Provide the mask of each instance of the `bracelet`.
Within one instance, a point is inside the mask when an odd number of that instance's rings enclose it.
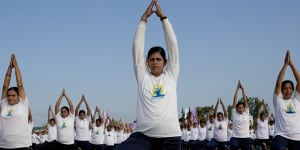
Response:
[[[167,16],[164,16],[159,19],[162,21],[165,19],[167,19]]]

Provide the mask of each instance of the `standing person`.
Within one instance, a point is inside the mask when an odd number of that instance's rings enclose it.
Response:
[[[275,120],[272,112],[271,115],[269,119],[269,126],[268,124],[269,135],[270,149],[272,146],[273,139],[274,133],[274,128],[275,128],[274,126]]]
[[[251,142],[249,132],[249,120],[250,122],[249,115],[249,108],[247,99],[244,88],[243,87],[240,81],[239,81],[236,89],[233,101],[232,115],[233,129],[233,133],[232,137],[230,141],[230,149],[232,150],[236,150],[240,149],[245,150],[250,150],[250,146]],[[244,101],[242,102],[237,102],[238,93],[239,89],[241,89]]]
[[[91,145],[91,149],[94,150],[103,150],[104,148],[104,121],[101,116],[100,110],[97,106],[94,113],[94,114],[92,118],[92,128]],[[98,117],[95,122],[96,114],[97,113],[98,113]]]
[[[133,55],[134,69],[137,82],[138,91],[137,102],[137,122],[135,132],[124,143],[119,146],[119,149],[135,149],[144,150],[159,149],[178,150],[180,149],[181,133],[178,119],[177,102],[177,83],[179,72],[179,61],[178,46],[176,37],[171,24],[166,16],[165,16],[160,7],[157,0],[153,0],[142,17],[136,32],[133,47]],[[147,56],[146,62],[145,64],[144,51],[144,44],[145,32],[147,20],[153,13],[152,8],[155,4],[156,8],[155,14],[160,18],[163,27],[168,55],[168,61],[166,58],[166,51],[161,47],[157,46],[150,49]]]
[[[264,101],[265,100],[263,100],[258,110],[257,117],[257,125],[256,136],[255,145],[257,146],[261,146],[263,150],[267,150],[269,143],[269,131],[268,127],[269,113]],[[264,112],[262,112],[262,108],[264,108]]]
[[[198,146],[199,150],[206,150],[206,142],[207,144],[206,137],[206,130],[207,132],[206,127],[206,121],[204,120],[199,120],[200,124],[198,126],[199,133],[198,136],[199,144]]]
[[[287,148],[290,150],[294,150],[299,149],[300,145],[300,127],[299,129],[300,119],[300,75],[296,67],[293,63],[290,56],[290,52],[288,50],[285,57],[284,64],[278,76],[274,92],[274,96],[273,101],[275,112],[275,119],[276,121],[275,126],[275,130],[273,142],[273,149],[278,150],[284,150]],[[296,92],[294,92],[294,84],[292,81],[288,80],[283,81],[286,70],[289,65],[295,77],[297,83],[296,88]]]
[[[75,130],[76,128],[75,135],[75,141],[77,145],[77,147],[81,149],[82,150],[88,150],[90,135],[91,137],[91,128],[92,128],[89,118],[91,114],[91,110],[88,104],[84,95],[83,94],[81,100],[79,103],[76,107],[75,114]],[[79,110],[82,103],[83,101],[86,105],[87,113],[83,110]]]
[[[52,110],[51,105],[49,105],[48,112],[48,124],[47,122],[48,135],[46,141],[46,142],[41,145],[40,145],[38,149],[41,150],[50,150],[55,149],[57,136],[57,128],[55,119],[55,115]],[[51,114],[52,116],[54,118],[51,118]]]
[[[225,106],[222,101],[221,98],[219,98],[215,107],[214,112],[214,119],[215,117],[214,124],[214,134],[213,138],[209,143],[208,141],[207,146],[208,150],[215,150],[216,148],[219,150],[227,150],[227,129],[228,125],[227,112]],[[218,112],[218,106],[220,102],[221,103],[223,110],[223,114],[222,112]]]
[[[210,142],[212,139],[214,135],[214,116],[211,115],[212,110],[213,112],[214,106],[212,105],[206,117],[206,130],[207,128],[206,134],[206,138],[207,142]]]
[[[74,150],[74,117],[75,119],[74,112],[74,108],[71,99],[67,95],[65,90],[64,88],[61,94],[56,103],[55,108],[56,121],[57,131],[57,138],[56,149],[65,150]],[[63,97],[65,97],[66,100],[69,106],[70,107],[64,106],[60,108],[60,105]]]
[[[29,103],[23,85],[21,73],[17,63],[16,57],[12,53],[10,63],[8,67],[4,81],[0,106],[0,128],[1,126],[0,135],[0,149],[14,149],[27,150],[31,144],[30,133],[28,132],[29,124],[28,118],[29,114]],[[11,74],[13,69],[15,69],[15,75],[16,79],[17,87],[9,87],[11,78]]]

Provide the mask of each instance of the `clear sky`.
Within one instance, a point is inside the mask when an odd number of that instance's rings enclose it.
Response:
[[[47,120],[47,109],[49,104],[54,105],[64,87],[75,106],[79,101],[84,93],[93,110],[97,104],[116,118],[121,118],[126,121],[134,121],[136,114],[136,83],[134,75],[131,51],[133,38],[138,22],[151,0],[93,0],[89,1],[75,0],[64,0],[40,1],[36,0],[16,1],[0,1],[0,84],[2,85],[9,62],[11,53],[15,53],[22,73],[24,86],[29,99],[34,119],[35,125],[45,124]],[[180,75],[178,83],[178,109],[180,113],[182,107],[191,107],[215,104],[217,97],[221,97],[226,105],[231,104],[237,81],[241,80],[248,96],[263,98],[272,105],[272,97],[276,78],[283,64],[285,52],[290,49],[293,62],[300,69],[300,1],[296,0],[285,1],[281,0],[254,0],[250,1],[236,0],[223,1],[219,0],[192,0],[188,1],[160,0],[160,5],[172,24],[178,39],[180,54]],[[148,21],[146,36],[146,51],[153,46],[159,45],[165,47],[161,23],[154,14]],[[289,68],[285,78],[295,80]],[[15,85],[15,80],[13,76],[11,85]]]

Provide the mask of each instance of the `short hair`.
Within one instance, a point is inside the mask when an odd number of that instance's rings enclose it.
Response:
[[[245,106],[244,102],[240,102],[242,101],[238,102],[236,105],[236,109],[239,105],[243,105],[245,108]]]
[[[281,86],[282,84],[281,89],[287,84],[290,83],[292,87],[293,92],[294,90],[294,85],[292,81],[290,80],[284,80],[283,82],[282,80]]]

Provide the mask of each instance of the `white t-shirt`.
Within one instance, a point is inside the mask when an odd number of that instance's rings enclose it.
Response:
[[[199,125],[198,128],[199,134],[197,135],[199,135],[198,139],[200,140],[198,141],[204,141],[206,138],[206,130],[207,130],[205,125],[203,128]]]
[[[240,138],[248,138],[250,137],[249,132],[249,108],[245,108],[245,110],[242,115],[238,113],[234,107],[232,110],[232,114],[233,130],[233,136],[231,137]]]
[[[48,125],[48,137],[47,142],[51,142],[57,139],[57,126],[56,125],[52,126],[49,124]]]
[[[198,136],[199,132],[198,127],[194,128],[195,127],[191,127],[191,139],[189,140],[197,140],[199,135]]]
[[[39,136],[35,133],[33,133],[32,136],[32,143],[35,144],[40,144],[41,138],[40,140],[40,136]]]
[[[57,137],[57,141],[62,144],[69,145],[74,144],[74,121],[75,115],[70,112],[68,117],[64,118],[62,118],[60,112],[56,115]]]
[[[257,119],[257,123],[256,138],[259,139],[269,139],[268,126],[268,119],[266,119],[263,121],[262,121],[259,119]]]
[[[227,134],[227,141],[231,141],[230,140],[233,134],[233,130],[229,128],[228,127]]]
[[[256,140],[255,130],[251,129],[249,131],[250,138],[254,140],[255,138]]]
[[[7,99],[3,99],[0,104],[1,105],[0,124],[1,129],[0,132],[0,148],[17,148],[28,147],[32,144],[30,139],[31,135],[32,134],[28,132],[28,116],[29,112],[28,107],[28,101],[27,96],[23,101],[20,96],[19,101],[19,103],[14,105],[9,105]]]
[[[89,141],[89,140],[91,136],[91,130],[89,128],[89,120],[85,118],[86,119],[81,120],[79,117],[75,117],[76,128],[75,135],[75,140],[80,141]]]
[[[113,146],[115,142],[114,139],[115,134],[114,136],[115,133],[114,130],[109,131],[105,130],[104,136],[105,134],[104,144],[109,146]]]
[[[158,77],[153,76],[146,65],[144,55],[144,39],[145,35],[146,23],[142,21],[139,24],[135,36],[133,47],[133,59],[136,81],[137,79],[137,122],[135,132],[140,132],[150,137],[173,137],[181,135],[179,121],[178,122],[177,99],[177,83],[179,71],[179,60],[177,40],[175,34],[171,25],[167,18],[162,21],[164,34],[165,34],[166,47],[168,56],[167,64],[164,72]]]
[[[189,142],[191,138],[191,131],[190,131],[186,129],[185,128],[184,135],[184,140],[185,142]]]
[[[214,123],[210,123],[209,119],[206,124],[206,130],[207,128],[206,135],[206,139],[209,141],[211,141],[212,137],[213,139],[214,133]]]
[[[283,98],[281,94],[277,96],[278,95],[274,94],[273,103],[274,103],[275,113],[275,121],[276,119],[275,127],[274,136],[279,135],[289,139],[299,141],[300,137],[300,127],[299,129],[300,121],[300,95],[297,91],[295,94],[292,99],[287,100],[283,100]]]
[[[103,124],[98,127],[97,127],[95,123],[93,125],[92,134],[91,143],[97,145],[105,144],[104,143],[104,124]]]
[[[48,135],[46,134],[42,135],[40,135],[40,141],[41,139],[40,143],[42,144],[48,139]]]
[[[29,134],[30,144],[29,146],[32,146],[32,134],[33,126],[33,122],[29,122],[28,125]],[[0,130],[1,130],[1,129],[0,128]]]
[[[123,142],[123,138],[124,130],[121,130],[117,132],[117,142],[115,143],[120,144]]]
[[[225,118],[221,121],[218,121],[218,119],[215,119],[214,124],[214,139],[219,142],[223,142],[227,141],[227,134],[228,120],[229,119]]]
[[[269,136],[273,136],[274,134],[274,124],[272,125],[268,125]]]

